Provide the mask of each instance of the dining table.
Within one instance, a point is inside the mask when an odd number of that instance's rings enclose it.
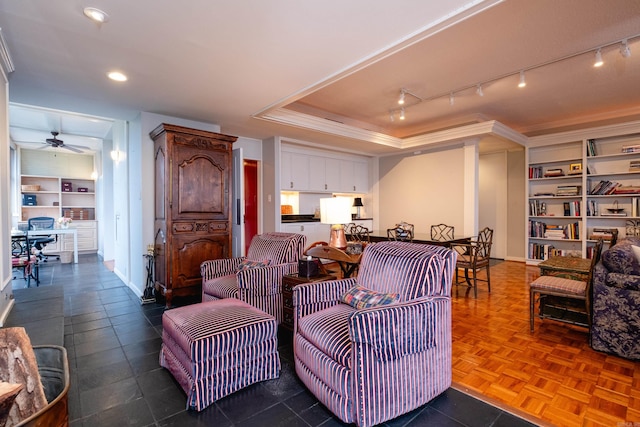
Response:
[[[436,240],[432,239],[430,233],[417,233],[414,233],[412,241],[414,243],[428,244],[442,246],[450,247],[456,244],[468,244],[475,236],[464,236],[443,240]],[[370,232],[369,237],[371,242],[376,242],[387,241],[389,240],[386,229],[384,230],[374,230]]]

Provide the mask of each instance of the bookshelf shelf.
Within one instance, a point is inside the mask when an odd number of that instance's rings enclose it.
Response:
[[[527,164],[529,168],[527,178],[527,198],[529,205],[527,212],[526,251],[527,263],[535,264],[551,255],[573,255],[585,257],[590,253],[595,241],[591,237],[594,229],[607,228],[618,228],[618,238],[625,238],[628,221],[637,222],[640,217],[640,123],[622,133],[612,127],[593,129],[593,138],[585,136],[587,132],[562,135],[540,140],[540,146],[533,143],[527,149]],[[566,226],[578,222],[576,239],[552,239],[539,236],[550,226]],[[626,215],[606,215],[607,210],[620,207]],[[548,173],[561,173],[561,176],[543,176]],[[571,195],[557,195],[568,191],[578,192]],[[567,215],[567,203],[571,209],[571,215]],[[573,140],[571,135],[579,136]]]

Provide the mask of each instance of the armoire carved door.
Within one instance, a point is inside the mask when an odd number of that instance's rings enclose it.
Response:
[[[201,296],[200,264],[205,260],[231,257],[231,213],[232,143],[236,141],[237,137],[166,124],[161,124],[149,134],[154,142],[155,172],[155,210],[154,233],[155,259],[155,287],[166,299],[166,306],[171,308],[173,296]]]

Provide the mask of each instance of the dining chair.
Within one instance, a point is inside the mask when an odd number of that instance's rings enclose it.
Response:
[[[493,233],[492,228],[484,227],[475,238],[471,238],[467,243],[455,243],[451,247],[458,252],[458,257],[456,267],[456,285],[465,283],[474,289],[474,297],[477,298],[477,285],[479,281],[487,283],[488,291],[490,293],[490,258]],[[459,268],[464,270],[465,280],[459,283],[458,274]],[[486,279],[482,279],[478,278],[478,272],[483,269],[486,269]],[[471,270],[472,278],[468,277]]]
[[[414,225],[404,222],[402,222],[397,224],[392,228],[387,229],[387,234],[388,240],[393,241],[401,241],[412,242],[414,235]]]
[[[454,226],[451,226],[444,224],[431,225],[431,239],[435,241],[449,241],[454,239]]]
[[[350,223],[345,226],[345,230],[347,241],[356,242],[363,242],[370,243],[370,230],[367,228],[361,225],[353,223]]]
[[[534,331],[535,305],[538,301],[538,316],[541,320],[546,318],[572,324],[589,327],[591,323],[591,292],[593,284],[593,271],[601,256],[603,240],[598,238],[593,250],[588,276],[586,280],[571,279],[563,276],[542,275],[530,283],[530,332]],[[582,323],[576,313],[586,315],[586,324]],[[548,313],[546,307],[551,307],[554,309]]]

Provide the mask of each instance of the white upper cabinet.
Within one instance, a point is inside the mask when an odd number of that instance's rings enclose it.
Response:
[[[283,150],[281,156],[282,167],[281,172],[281,190],[320,192],[333,193],[337,192],[352,193],[368,193],[368,164],[365,160],[361,160],[322,156],[318,154],[307,154]]]
[[[281,154],[281,190],[288,190],[305,191],[309,190],[309,179],[310,175],[309,170],[309,156],[302,154],[284,151]]]

